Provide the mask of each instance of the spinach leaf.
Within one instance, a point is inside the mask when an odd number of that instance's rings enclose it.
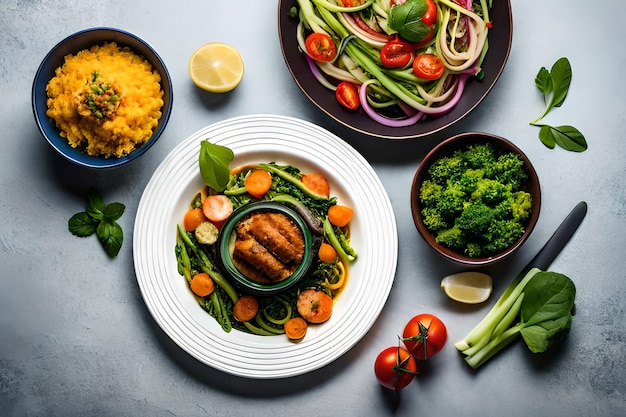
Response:
[[[556,143],[562,148],[569,151],[578,152],[584,152],[587,148],[587,144],[583,135],[579,130],[572,126],[559,126],[555,127],[548,125],[542,125],[539,134],[540,141],[549,148],[554,148]]]
[[[535,83],[537,87],[544,95],[544,96],[548,96],[552,91],[552,80],[549,71],[543,66],[538,73],[535,79]]]
[[[548,348],[557,344],[564,338],[571,328],[572,320],[571,313],[554,320],[549,320],[529,327],[523,328],[520,332],[529,350],[533,353],[544,353]]]
[[[570,63],[567,58],[564,57],[557,60],[553,66],[550,73],[552,81],[552,95],[551,100],[548,106],[550,110],[553,107],[560,107],[566,98],[571,83],[572,75],[572,71]]]
[[[216,191],[220,192],[224,190],[228,184],[230,173],[230,164],[234,158],[234,153],[230,148],[212,143],[207,140],[202,140],[199,157],[199,165],[201,176],[207,185]]]
[[[570,329],[572,320],[571,311],[574,305],[576,290],[574,283],[565,275],[554,272],[539,272],[530,280],[524,289],[524,299],[521,306],[520,315],[523,326],[520,331],[530,351],[536,353],[543,352],[552,345],[563,339]]]

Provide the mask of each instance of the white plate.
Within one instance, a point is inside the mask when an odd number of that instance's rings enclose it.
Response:
[[[135,220],[133,249],[136,275],[143,298],[154,319],[168,336],[185,351],[203,363],[227,373],[250,378],[283,378],[302,374],[319,368],[333,361],[349,350],[368,332],[384,306],[392,286],[397,263],[398,241],[394,214],[387,194],[375,172],[360,154],[335,135],[311,123],[292,118],[272,115],[254,115],[230,119],[203,128],[179,144],[164,160],[156,170],[142,195]],[[355,216],[351,224],[351,242],[358,254],[358,260],[351,266],[348,285],[337,301],[331,319],[325,323],[310,327],[305,339],[298,343],[289,342],[285,336],[257,336],[234,330],[226,334],[214,319],[201,309],[191,294],[183,277],[178,274],[174,250],[176,230],[195,192],[204,185],[199,173],[198,158],[200,143],[204,139],[231,148],[236,156],[231,166],[255,162],[274,162],[296,166],[304,172],[317,171],[326,174],[331,184],[331,194],[337,196],[338,201],[355,208]]]

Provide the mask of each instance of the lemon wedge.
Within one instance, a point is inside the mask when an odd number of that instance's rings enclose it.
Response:
[[[456,301],[468,304],[477,304],[486,301],[489,297],[492,291],[492,278],[487,274],[471,271],[449,275],[443,278],[441,282],[441,288],[448,297]]]
[[[212,42],[204,45],[197,49],[192,55],[189,61],[188,68],[189,74],[195,85],[204,90],[215,93],[224,93],[233,90],[240,82],[244,73],[244,66],[242,57],[238,50],[232,46],[221,42]]]

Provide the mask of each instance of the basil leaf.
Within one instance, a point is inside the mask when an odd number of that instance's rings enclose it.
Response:
[[[539,71],[535,79],[535,84],[541,93],[542,92],[546,97],[552,90],[552,80],[549,71],[543,66]]]
[[[81,212],[77,213],[70,218],[68,222],[68,229],[73,235],[81,237],[86,237],[92,235],[96,230],[98,222],[93,219],[87,212]]]
[[[557,60],[553,66],[550,72],[553,87],[552,90],[552,95],[549,107],[560,107],[566,98],[570,85],[572,77],[572,70],[569,61],[566,57],[564,57]]]
[[[102,220],[104,216],[103,212],[105,205],[101,196],[97,191],[92,190],[88,192],[87,200],[87,204],[86,211],[93,219],[98,220]]]
[[[108,220],[112,221],[117,220],[122,216],[125,210],[125,206],[123,204],[116,202],[105,205],[103,212],[103,216],[104,220]]]
[[[574,152],[583,152],[588,148],[586,140],[581,132],[577,129],[575,127],[566,125],[554,127],[549,125],[543,125],[540,130],[539,135],[540,140],[548,147],[552,149],[557,145],[566,150]]]
[[[121,248],[123,241],[123,231],[121,227],[117,222],[104,220],[98,226],[96,231],[98,238],[108,255],[112,257],[117,256]]]
[[[421,20],[427,9],[426,0],[408,0],[405,3],[392,7],[389,16],[389,21],[388,26],[393,30],[397,31],[400,36],[407,41],[412,42],[420,42],[428,33],[431,29],[425,24]]]
[[[416,20],[411,22],[404,25],[399,32],[399,35],[404,39],[409,42],[418,42],[422,40],[429,33],[430,29],[425,23],[420,20]]]
[[[224,146],[213,144],[207,140],[202,140],[199,157],[199,166],[201,175],[206,184],[216,191],[220,192],[224,190],[228,184],[230,173],[230,164],[234,158],[234,154],[232,150]]]

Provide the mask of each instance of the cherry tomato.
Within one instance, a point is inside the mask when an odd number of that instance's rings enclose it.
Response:
[[[407,386],[414,378],[418,372],[416,362],[414,358],[407,349],[400,346],[391,346],[381,351],[376,359],[374,367],[375,374],[379,384],[386,388],[398,391]]]
[[[430,26],[435,24],[437,20],[437,7],[434,1],[435,0],[426,0],[427,9],[421,19],[422,22]]]
[[[390,68],[403,68],[409,64],[415,56],[412,48],[409,44],[395,40],[387,43],[382,47],[380,54],[381,61],[384,66]]]
[[[406,347],[417,360],[424,360],[429,358],[441,351],[447,339],[447,330],[443,322],[437,317],[431,314],[419,314],[408,321],[404,329],[402,339]]]
[[[358,91],[358,87],[354,84],[346,81],[342,81],[336,88],[335,94],[338,102],[343,106],[351,110],[354,110],[358,108],[360,103]]]
[[[314,32],[307,37],[305,44],[308,54],[317,61],[328,62],[333,60],[337,54],[337,46],[330,36],[324,33]]]
[[[413,72],[417,77],[429,80],[435,80],[440,78],[444,72],[444,64],[441,58],[433,54],[421,54],[416,56],[413,62]]]

